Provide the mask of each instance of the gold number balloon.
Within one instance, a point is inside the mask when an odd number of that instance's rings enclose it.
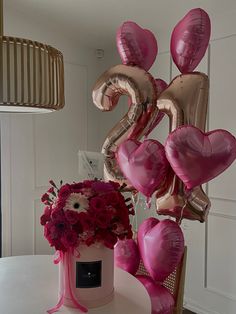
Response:
[[[182,125],[192,125],[197,127],[204,131],[206,124],[206,119],[208,103],[209,81],[207,75],[197,72],[177,76],[170,84],[168,88],[163,91],[157,101],[157,106],[159,110],[165,113],[169,116],[170,126],[170,132]],[[179,220],[184,218],[204,222],[208,214],[210,203],[209,199],[200,185],[191,191],[186,192],[182,181],[177,176],[173,174],[168,180],[163,188],[157,191],[156,198],[157,214],[173,216]]]
[[[103,74],[101,76],[96,83],[93,90],[93,102],[101,111],[112,111],[117,104],[121,95],[126,95],[132,100],[128,111],[125,115],[108,134],[103,145],[102,150],[105,157],[104,170],[105,179],[115,181],[121,184],[126,183],[128,191],[133,189],[129,182],[125,179],[120,170],[116,160],[115,155],[118,146],[126,139],[138,139],[147,133],[152,123],[157,117],[159,110],[156,105],[157,97],[157,90],[154,78],[147,72],[143,69],[136,67],[124,65],[118,65],[111,68]]]

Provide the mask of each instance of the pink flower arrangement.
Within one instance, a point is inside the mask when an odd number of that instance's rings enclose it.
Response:
[[[41,200],[45,205],[44,212],[40,219],[41,223],[44,227],[44,234],[50,245],[56,249],[65,252],[71,248],[75,248],[80,244],[85,244],[89,246],[97,242],[103,243],[107,248],[113,248],[118,239],[132,238],[132,229],[129,220],[129,215],[134,215],[133,205],[130,203],[130,199],[124,199],[122,193],[123,187],[116,183],[112,182],[105,182],[97,180],[87,180],[82,182],[62,185],[58,188],[54,182],[50,180],[51,187],[42,196]]]

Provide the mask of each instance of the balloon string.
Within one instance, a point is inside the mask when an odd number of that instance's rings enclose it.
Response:
[[[138,229],[138,217],[137,217],[138,215],[137,206],[139,203],[139,196],[140,196],[139,192],[135,192],[137,193],[132,193],[132,200],[134,207],[134,211],[135,213],[132,220],[132,225],[135,231],[136,233]]]
[[[147,197],[146,200],[146,205],[149,210],[151,207],[152,199],[149,197]]]
[[[186,208],[187,204],[187,200],[185,200],[185,204],[183,206],[181,210],[181,213],[180,217],[177,221],[180,226],[181,224],[183,219],[184,209]]]

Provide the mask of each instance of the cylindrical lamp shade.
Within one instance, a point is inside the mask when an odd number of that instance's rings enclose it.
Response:
[[[0,108],[0,112],[18,112],[39,113],[48,112],[61,109],[64,105],[64,71],[63,56],[61,52],[50,46],[34,41],[13,37],[3,36],[1,42],[2,75],[1,79]]]

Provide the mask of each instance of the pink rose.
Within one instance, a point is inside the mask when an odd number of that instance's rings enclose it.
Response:
[[[97,193],[106,193],[114,190],[114,188],[112,184],[106,182],[100,181],[95,181],[92,185],[92,189]]]
[[[95,228],[94,221],[94,217],[93,217],[87,213],[83,212],[81,212],[78,214],[79,218],[79,223],[82,228],[83,231],[94,230]]]
[[[96,225],[101,228],[108,228],[111,222],[111,220],[113,217],[113,213],[110,211],[103,210],[99,211],[96,215],[95,220]]]
[[[68,222],[72,225],[76,224],[78,222],[79,218],[78,212],[73,210],[66,210],[65,212],[65,216]]]
[[[102,197],[93,197],[90,201],[90,209],[95,211],[99,211],[104,209],[106,205]]]
[[[61,210],[59,210],[56,208],[52,210],[51,215],[51,219],[54,220],[63,220],[65,219],[64,214],[65,213]]]
[[[76,232],[75,233],[72,229],[72,231],[69,231],[64,234],[63,235],[61,238],[61,243],[66,247],[64,248],[76,247],[78,244],[78,238]]]
[[[71,188],[72,192],[80,192],[80,190],[84,187],[83,183],[79,182],[80,183],[75,183],[71,184]]]
[[[110,183],[116,191],[117,190],[120,188],[120,184],[116,182],[112,181],[109,181],[109,185]]]

